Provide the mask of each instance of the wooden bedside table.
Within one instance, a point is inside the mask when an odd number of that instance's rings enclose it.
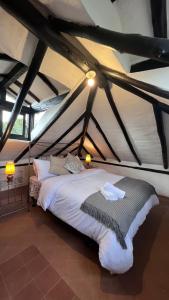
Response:
[[[22,186],[18,187],[13,187],[7,190],[1,191],[0,192],[0,217],[3,216],[10,214],[23,209],[27,208],[28,202],[28,186]]]

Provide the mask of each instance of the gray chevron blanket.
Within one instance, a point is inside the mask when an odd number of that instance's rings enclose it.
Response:
[[[149,198],[152,194],[156,194],[154,187],[148,183],[144,181],[125,177],[115,184],[114,185],[120,189],[126,192],[124,199],[113,201],[106,200],[103,195],[99,191],[91,195],[83,202],[81,206],[81,210],[86,213],[93,217],[98,221],[114,231],[118,240],[123,248],[126,249],[125,237],[133,220]]]

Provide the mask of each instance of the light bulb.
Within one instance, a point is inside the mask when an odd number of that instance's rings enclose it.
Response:
[[[94,79],[90,78],[92,79],[88,79],[88,84],[91,88],[93,86],[95,82]]]

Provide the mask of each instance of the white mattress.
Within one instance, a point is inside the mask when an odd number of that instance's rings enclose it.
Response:
[[[93,169],[84,171],[76,175],[66,175],[50,178],[43,181],[41,186],[40,193],[38,200],[38,205],[42,206],[43,210],[49,209],[53,214],[73,227],[82,233],[88,236],[94,240],[99,244],[99,259],[102,266],[113,273],[124,273],[132,267],[133,263],[133,245],[132,241],[139,227],[144,221],[151,208],[159,203],[159,201],[156,195],[152,195],[147,201],[143,208],[139,211],[131,225],[125,238],[127,249],[123,249],[117,240],[115,233],[87,214],[84,213],[80,210],[80,206],[87,197],[98,190],[105,182],[109,181],[114,184],[124,177],[112,174],[100,169]]]

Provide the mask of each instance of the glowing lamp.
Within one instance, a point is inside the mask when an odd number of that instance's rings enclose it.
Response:
[[[86,74],[86,78],[89,80],[87,81],[89,86],[92,87],[95,83],[96,72],[92,70],[88,71]]]
[[[91,160],[91,155],[90,154],[86,154],[85,160],[86,166],[86,168],[90,168]]]
[[[13,176],[15,173],[15,165],[13,161],[8,161],[6,164],[5,171],[6,176],[7,174],[7,182],[9,183],[13,181]]]

